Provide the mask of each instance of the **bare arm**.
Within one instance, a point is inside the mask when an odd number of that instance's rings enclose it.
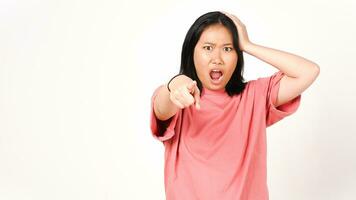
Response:
[[[277,99],[275,106],[277,107],[291,100],[302,93],[305,90],[312,84],[319,74],[320,70],[319,66],[315,63],[300,56],[294,54],[279,50],[267,47],[250,42],[247,32],[246,27],[236,16],[223,11],[222,12],[233,20],[238,30],[239,36],[239,45],[242,50],[247,53],[273,66],[285,74],[280,81],[280,87],[278,92]]]
[[[167,88],[166,85],[168,84],[165,84],[163,88],[162,86],[159,90],[154,102],[154,111],[157,118],[163,121],[167,120],[173,116],[177,113],[179,109],[170,99],[170,93]]]
[[[245,51],[251,55],[255,56],[261,60],[270,64],[281,71],[285,73],[285,76],[281,79],[280,83],[280,87],[275,105],[277,107],[291,100],[302,93],[305,90],[312,84],[319,74],[319,66],[315,63],[300,56],[294,54],[279,50],[262,46],[257,44],[249,43],[246,47]]]

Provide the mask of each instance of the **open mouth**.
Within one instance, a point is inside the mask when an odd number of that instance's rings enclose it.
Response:
[[[221,79],[222,75],[223,77],[223,73],[222,71],[217,69],[212,69],[214,70],[210,71],[210,75],[211,79],[216,81]]]

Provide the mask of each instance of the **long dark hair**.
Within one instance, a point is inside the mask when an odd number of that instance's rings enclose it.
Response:
[[[246,84],[242,75],[243,71],[244,62],[243,58],[243,54],[238,44],[238,32],[236,27],[233,21],[229,17],[222,13],[218,11],[209,12],[199,17],[191,26],[186,35],[182,48],[180,74],[184,74],[197,82],[197,85],[200,91],[202,90],[202,84],[197,75],[194,63],[193,56],[195,47],[201,35],[205,28],[211,25],[216,24],[221,24],[227,28],[232,34],[233,40],[233,45],[237,53],[238,57],[237,65],[230,79],[225,88],[225,90],[229,96],[232,96],[238,94],[244,90]]]

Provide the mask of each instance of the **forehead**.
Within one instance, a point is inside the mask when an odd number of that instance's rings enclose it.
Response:
[[[231,32],[224,26],[220,24],[213,24],[215,25],[211,25],[205,28],[200,37],[198,43],[204,43],[223,44],[232,43],[233,40]]]

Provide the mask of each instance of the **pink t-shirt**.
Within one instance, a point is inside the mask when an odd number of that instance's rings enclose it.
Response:
[[[232,97],[222,90],[218,91],[202,88],[201,109],[197,110],[194,105],[180,110],[172,117],[166,121],[161,121],[156,118],[153,109],[153,102],[161,85],[155,90],[151,100],[151,117],[150,126],[153,136],[164,144],[165,154],[164,178],[166,199],[171,200],[268,200],[266,157],[266,128],[296,111],[300,103],[301,95],[276,108],[272,103],[276,101],[280,80],[284,74],[280,71],[270,76],[248,81],[243,92]]]

